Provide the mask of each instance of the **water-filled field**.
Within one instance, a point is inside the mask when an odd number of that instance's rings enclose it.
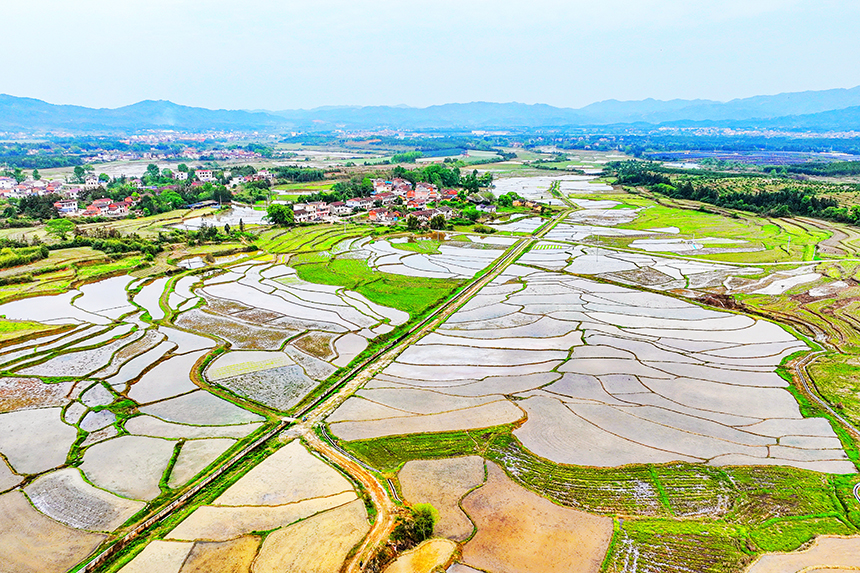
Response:
[[[330,421],[333,433],[348,441],[390,435],[487,427],[527,419],[513,434],[533,453],[559,463],[590,466],[619,466],[633,463],[698,462],[712,465],[779,464],[833,473],[851,473],[855,470],[825,418],[803,418],[796,401],[775,369],[783,358],[807,346],[772,322],[711,310],[675,299],[562,275],[530,270],[522,278],[514,267],[481,292],[436,331],[402,353],[392,365],[342,406]],[[359,401],[371,402],[371,408],[361,407]]]

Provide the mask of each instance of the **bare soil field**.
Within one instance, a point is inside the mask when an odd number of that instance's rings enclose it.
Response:
[[[384,573],[431,573],[446,565],[457,547],[452,541],[440,539],[432,539],[424,542],[413,549],[401,555],[391,564],[386,568]]]
[[[360,500],[355,500],[347,505],[322,513],[283,529],[271,533],[264,542],[259,554],[252,567],[253,573],[280,573],[287,571],[294,573],[329,573],[340,570],[348,552],[361,540],[369,529],[364,503]]]
[[[29,503],[23,493],[15,491],[0,495],[0,554],[3,558],[0,562],[0,573],[63,573],[87,556],[105,539],[104,535],[76,530],[65,526],[37,512]]]
[[[352,491],[352,485],[338,472],[310,453],[296,440],[280,449],[250,471],[220,496],[215,503],[224,506],[267,505],[280,505],[313,498],[332,495],[346,491]]]
[[[247,573],[257,553],[260,541],[260,537],[248,535],[224,542],[196,542],[193,547],[179,573]]]
[[[145,547],[143,551],[139,554],[120,570],[120,573],[178,573],[193,547],[191,542],[155,541]]]
[[[752,564],[746,572],[750,573],[806,573],[812,571],[853,571],[860,570],[860,537],[849,537],[821,536],[816,539],[812,546],[805,550],[789,553],[781,553],[765,554]]]
[[[190,540],[225,541],[255,531],[270,531],[290,524],[318,513],[350,502],[356,499],[355,492],[344,492],[331,496],[310,499],[294,503],[276,506],[204,506],[197,509],[168,535],[169,539]]]
[[[484,482],[484,460],[477,456],[434,460],[416,460],[407,462],[398,474],[403,496],[410,503],[429,503],[439,511],[439,518],[434,529],[434,535],[458,541],[466,539],[472,532],[474,528],[472,523],[459,507],[460,500],[469,490]]]
[[[513,483],[499,466],[488,462],[488,482],[463,499],[463,507],[477,524],[477,533],[463,548],[463,562],[480,569],[501,573],[530,573],[538,570],[543,573],[598,572],[612,535],[612,520],[559,506]]]

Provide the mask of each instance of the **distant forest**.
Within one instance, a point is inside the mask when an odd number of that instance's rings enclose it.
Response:
[[[674,198],[699,201],[720,207],[746,211],[774,217],[783,217],[795,215],[815,217],[853,224],[860,225],[860,206],[840,207],[838,201],[831,197],[824,197],[795,186],[796,182],[786,180],[786,186],[776,191],[743,191],[719,189],[712,185],[696,181],[695,178],[672,178],[672,172],[664,169],[658,165],[641,162],[628,161],[608,164],[608,168],[617,178],[616,183],[623,185],[644,187],[654,192]]]

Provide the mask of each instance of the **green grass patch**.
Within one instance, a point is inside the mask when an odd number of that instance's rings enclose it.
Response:
[[[0,342],[31,336],[38,333],[57,331],[63,329],[56,326],[42,324],[37,322],[10,320],[0,318]]]
[[[837,411],[856,426],[860,426],[860,356],[830,352],[820,356],[808,366],[808,372],[821,396]]]
[[[747,540],[743,530],[726,524],[695,521],[674,521],[662,519],[658,520],[626,520],[619,528],[616,541],[613,546],[613,553],[607,560],[606,572],[647,571],[666,573],[694,571],[698,573],[723,573],[740,571],[754,558],[743,549]]]
[[[491,441],[500,436],[510,436],[511,428],[507,425],[478,430],[395,436],[341,443],[342,447],[382,472],[392,472],[405,462],[416,459],[434,459],[470,455],[482,455]]]
[[[391,246],[397,249],[412,252],[428,254],[440,254],[439,248],[443,242],[429,239],[416,239],[411,237],[405,242],[396,242],[390,241]]]
[[[857,533],[857,529],[835,516],[822,516],[780,520],[767,523],[757,528],[751,532],[751,537],[758,547],[765,551],[777,551],[786,552],[795,550],[818,535],[851,535]]]
[[[340,258],[334,258],[324,262],[297,263],[294,267],[300,279],[310,282],[344,287],[356,291],[375,303],[407,312],[413,317],[417,316],[446,299],[464,283],[460,280],[412,277],[375,271],[363,260]]]

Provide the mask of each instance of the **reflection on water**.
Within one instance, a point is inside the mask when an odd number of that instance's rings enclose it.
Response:
[[[240,219],[245,224],[270,224],[264,219],[266,211],[261,211],[246,207],[235,206],[225,210],[207,214],[200,217],[186,219],[181,223],[174,225],[174,227],[186,230],[199,229],[204,223],[209,226],[214,226],[223,227],[226,223],[233,227],[239,226]]]

